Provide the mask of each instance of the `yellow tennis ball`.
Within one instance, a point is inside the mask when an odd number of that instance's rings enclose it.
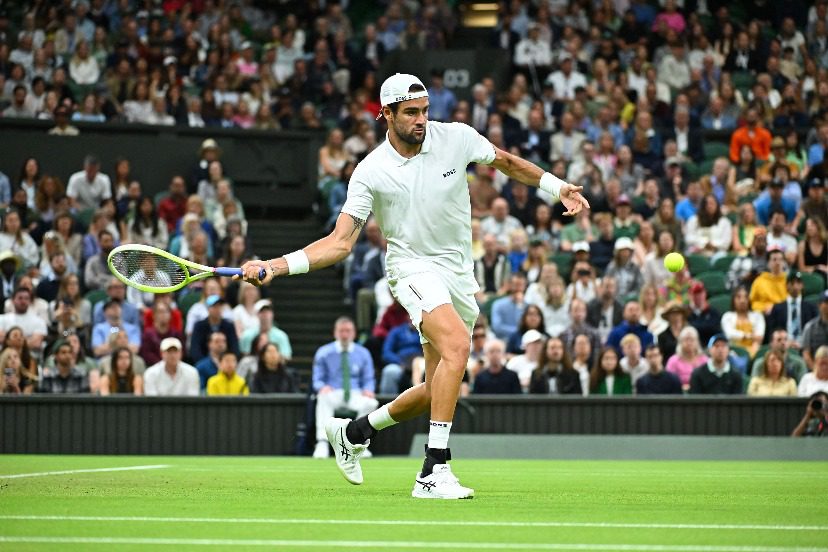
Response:
[[[683,256],[680,253],[672,252],[665,256],[664,261],[664,265],[669,271],[674,273],[680,271],[684,267],[685,261]]]

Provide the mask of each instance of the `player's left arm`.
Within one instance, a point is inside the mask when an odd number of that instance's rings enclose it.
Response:
[[[495,159],[490,163],[493,167],[521,183],[539,188],[550,193],[553,197],[563,200],[568,209],[564,214],[569,216],[577,214],[584,208],[589,208],[589,204],[582,194],[583,187],[570,184],[545,171],[533,163],[501,149],[495,147]]]

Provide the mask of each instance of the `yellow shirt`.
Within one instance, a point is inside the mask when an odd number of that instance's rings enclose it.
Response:
[[[229,379],[224,373],[221,372],[209,378],[207,385],[207,396],[234,395],[249,395],[249,389],[244,379],[235,373]]]
[[[759,376],[751,379],[749,385],[747,395],[752,396],[797,396],[797,387],[794,379],[789,377],[774,381],[768,378]]]
[[[768,272],[762,272],[754,281],[751,287],[750,294],[750,298],[752,310],[759,312],[763,312],[768,308],[785,300],[787,296],[786,279],[787,277],[785,273],[775,276]]]

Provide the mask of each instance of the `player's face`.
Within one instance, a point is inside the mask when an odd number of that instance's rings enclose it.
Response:
[[[402,141],[412,145],[422,144],[425,138],[429,104],[427,97],[402,102],[399,107],[395,116],[391,111],[390,123],[389,127]]]

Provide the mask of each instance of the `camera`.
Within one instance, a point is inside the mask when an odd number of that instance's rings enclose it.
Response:
[[[821,400],[817,399],[813,399],[810,404],[812,410],[816,411],[820,411],[824,409],[824,404]]]

